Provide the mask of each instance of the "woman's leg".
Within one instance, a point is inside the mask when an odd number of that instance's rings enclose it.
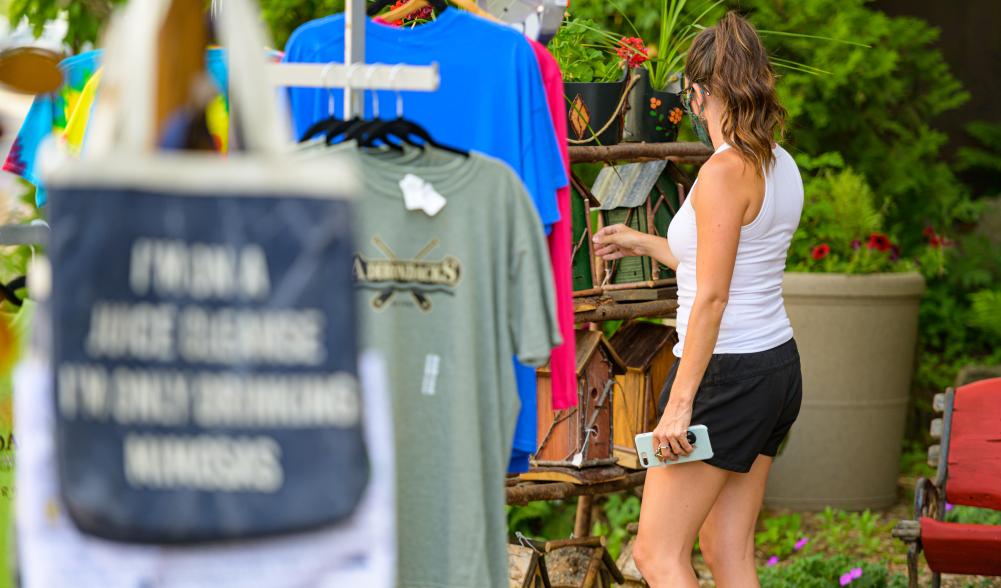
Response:
[[[689,462],[648,469],[644,488],[638,534],[633,554],[638,568],[651,588],[686,588],[699,586],[691,562],[692,550],[699,529],[728,478],[729,472],[701,462]]]
[[[743,474],[732,473],[717,498],[708,516],[702,526],[700,534],[700,548],[718,588],[755,588],[759,586],[755,562],[754,542],[755,526],[764,495],[765,486],[772,461],[771,457],[760,455],[755,460],[749,473]]]

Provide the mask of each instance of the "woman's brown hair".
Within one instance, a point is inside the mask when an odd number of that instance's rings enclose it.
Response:
[[[760,171],[774,162],[773,141],[782,135],[786,112],[779,102],[775,88],[775,75],[764,47],[753,25],[734,12],[729,12],[714,26],[703,30],[696,36],[688,52],[685,73],[688,84],[699,83],[709,93],[717,97],[722,104],[722,132],[727,141],[750,164]]]

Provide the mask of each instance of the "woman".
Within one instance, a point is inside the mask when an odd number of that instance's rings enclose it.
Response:
[[[654,445],[668,461],[692,452],[685,433],[691,424],[706,424],[714,454],[710,460],[648,469],[634,557],[641,572],[652,588],[699,586],[690,559],[696,536],[718,587],[758,586],[754,556],[754,530],[772,460],[799,411],[802,390],[799,357],[782,298],[782,279],[788,249],[802,212],[803,186],[793,157],[773,142],[785,119],[775,92],[774,74],[755,28],[735,13],[728,13],[718,24],[699,33],[688,52],[683,99],[697,135],[716,150],[701,169],[690,194],[670,225],[667,239],[640,233],[622,225],[608,226],[595,235],[596,253],[607,260],[636,255],[650,256],[676,270],[679,302],[677,328],[680,340],[674,351],[678,358],[661,395],[662,418],[654,431]]]

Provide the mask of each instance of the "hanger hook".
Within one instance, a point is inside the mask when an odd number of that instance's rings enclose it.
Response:
[[[377,68],[380,64],[376,63],[369,66],[366,72],[364,84],[371,90],[373,97],[373,119],[380,119],[380,112],[379,95],[377,89],[372,88],[371,82],[375,73],[377,72]]]
[[[394,90],[396,98],[396,112],[397,118],[402,119],[404,111],[403,108],[403,100],[398,81],[399,76],[402,72],[404,64],[398,63],[392,67],[390,74],[390,87]]]
[[[328,93],[328,116],[332,117],[334,114],[334,96],[333,87],[329,82],[329,76],[334,67],[339,64],[336,62],[331,62],[326,64],[321,72],[321,81]]]

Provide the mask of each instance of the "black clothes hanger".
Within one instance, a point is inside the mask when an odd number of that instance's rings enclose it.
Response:
[[[374,147],[379,142],[392,145],[390,138],[397,138],[413,146],[422,147],[428,145],[441,150],[468,157],[469,153],[460,149],[442,144],[434,140],[425,128],[410,120],[401,117],[386,121],[381,124],[370,129],[368,133],[359,140],[359,147]],[[414,141],[412,137],[418,137],[422,141]]]
[[[16,295],[16,291],[26,288],[26,280],[25,276],[21,276],[4,285],[5,284],[0,283],[0,296],[8,301],[15,306],[20,307],[23,303],[23,299]]]
[[[321,134],[327,134],[328,137],[343,134],[349,127],[366,121],[356,116],[347,120],[331,117],[318,121],[309,127],[302,135],[299,142],[304,143]]]

